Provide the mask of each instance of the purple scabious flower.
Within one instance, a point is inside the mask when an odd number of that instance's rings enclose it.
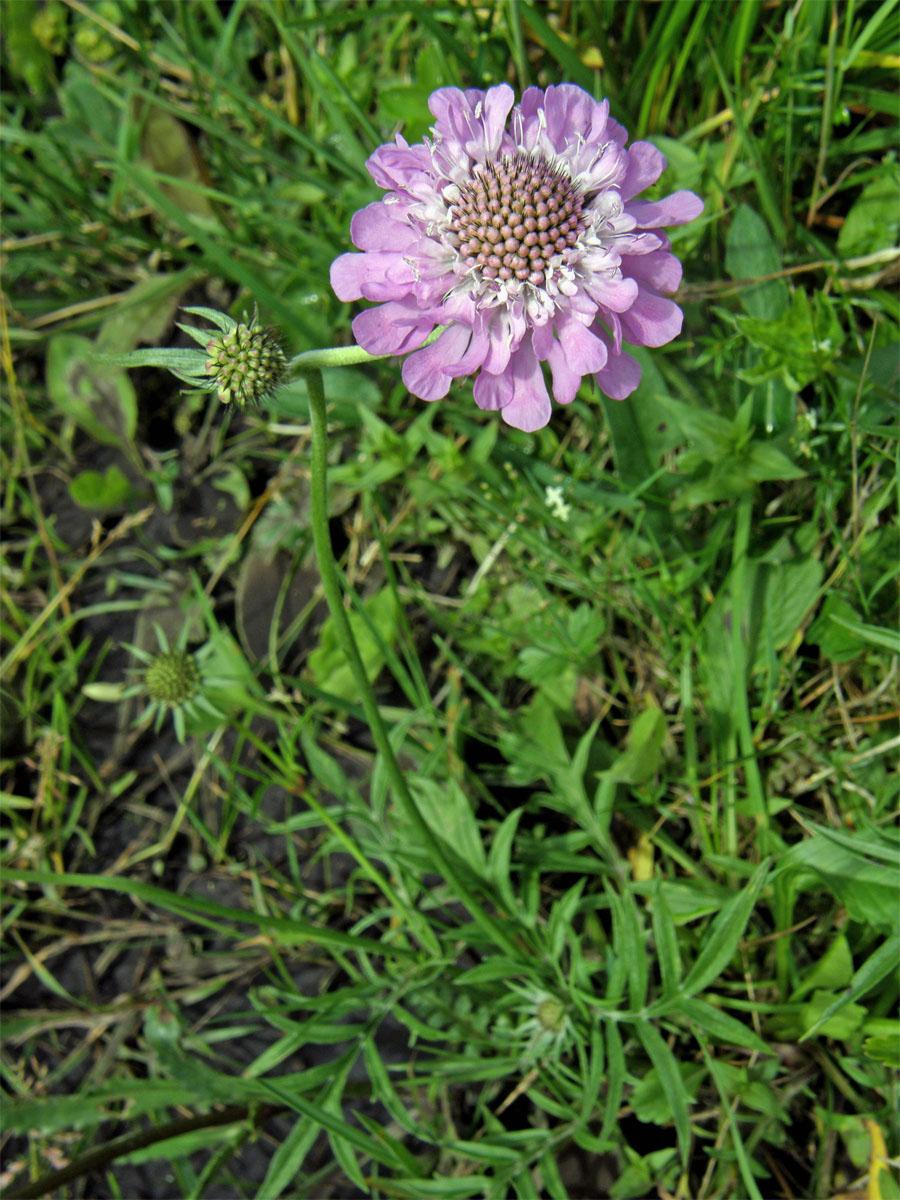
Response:
[[[640,366],[622,345],[662,346],[681,333],[682,311],[665,293],[677,290],[682,271],[661,228],[688,222],[702,213],[703,201],[690,191],[679,191],[655,203],[634,198],[659,177],[666,164],[662,153],[646,141],[626,147],[627,131],[609,116],[609,106],[572,84],[527,89],[515,106],[513,89],[504,83],[486,90],[438,89],[428,101],[435,120],[430,139],[411,147],[401,136],[375,150],[366,167],[386,195],[353,215],[350,236],[362,253],[342,254],[331,266],[331,284],[339,299],[381,302],[353,319],[355,340],[372,355],[407,354],[401,376],[410,393],[429,401],[446,396],[453,378],[475,374],[474,399],[481,409],[499,410],[507,424],[531,432],[550,419],[551,404],[542,364],[548,363],[556,402],[570,404],[585,376],[592,376],[607,397],[624,400],[640,382]],[[435,327],[447,326],[434,342],[420,349]]]

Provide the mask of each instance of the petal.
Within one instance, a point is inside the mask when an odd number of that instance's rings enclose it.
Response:
[[[402,380],[411,393],[425,400],[435,400],[447,395],[452,378],[442,370],[449,363],[455,363],[461,358],[469,341],[471,331],[462,325],[451,325],[433,343],[406,358],[402,367]]]
[[[428,106],[438,125],[444,124],[451,128],[457,113],[470,108],[465,94],[461,89],[454,87],[444,87],[435,90],[429,97]]]
[[[473,395],[476,403],[482,410],[495,410],[502,409],[512,399],[513,391],[513,383],[511,373],[494,375],[482,370],[476,378],[473,388]]]
[[[510,123],[517,146],[522,150],[530,153],[534,148],[541,133],[544,92],[539,88],[532,86],[524,91],[519,103],[513,111]]]
[[[365,275],[364,254],[347,253],[340,256],[332,262],[330,270],[330,280],[332,289],[341,301],[350,301],[362,298],[361,282]]]
[[[551,415],[551,404],[541,368],[533,350],[530,339],[524,339],[511,359],[509,369],[512,373],[513,385],[512,399],[502,407],[501,412],[505,422],[515,428],[530,432],[540,429],[548,423]]]
[[[355,213],[351,220],[351,237],[355,246],[364,251],[380,251],[389,250],[401,252],[414,246],[420,235],[406,223],[405,212],[397,219],[393,214],[400,206],[387,205],[382,200],[368,205]]]
[[[394,252],[368,252],[360,254],[348,254],[340,256],[331,266],[332,287],[340,299],[357,299],[361,297],[377,301],[398,300],[408,294],[415,279],[415,272],[410,264]]]
[[[376,355],[402,354],[418,348],[431,332],[436,324],[431,310],[420,311],[416,306],[401,302],[389,302],[364,311],[354,318],[352,325],[354,336],[358,344],[371,354]]]
[[[547,87],[544,98],[544,110],[546,117],[546,134],[553,148],[558,152],[565,149],[570,140],[583,139],[590,133],[597,103],[584,89],[572,84]]]
[[[694,193],[686,190],[680,190],[657,202],[643,201],[628,201],[625,210],[635,218],[639,227],[644,228],[666,227],[684,224],[696,218],[702,213],[704,205],[702,199]]]
[[[493,317],[488,328],[490,342],[489,349],[483,364],[483,370],[491,374],[501,374],[507,369],[513,347],[513,333],[509,316],[505,310],[499,310]]]
[[[377,148],[367,161],[366,167],[376,184],[385,189],[397,188],[408,191],[421,187],[423,177],[427,177],[430,170],[430,158],[427,148],[423,145],[409,147],[399,134],[395,143],[387,143]]]
[[[552,348],[547,357],[552,373],[552,387],[554,399],[561,404],[570,404],[575,397],[581,384],[583,376],[579,373],[573,370],[566,360],[565,352],[559,342],[554,341]]]
[[[627,312],[621,315],[622,328],[625,339],[632,344],[656,347],[664,345],[680,334],[683,320],[682,310],[673,301],[658,295],[653,291],[641,287],[637,300]]]
[[[601,340],[581,323],[573,319],[564,319],[556,323],[560,345],[570,369],[581,376],[594,373],[602,368],[607,360],[607,349]]]
[[[534,327],[532,331],[532,343],[536,356],[541,360],[547,360],[554,346],[558,344],[554,338],[554,329],[552,321],[548,321],[544,324]]]
[[[586,279],[585,288],[588,293],[598,304],[611,311],[621,313],[629,309],[638,295],[638,285],[634,280],[623,276],[615,277],[603,274],[595,274]]]
[[[473,374],[483,363],[489,348],[489,337],[486,330],[473,330],[468,348],[460,359],[454,363],[444,368],[444,373],[454,378]]]
[[[485,95],[481,116],[483,131],[482,136],[473,140],[467,148],[473,156],[481,159],[494,154],[499,150],[507,119],[515,98],[513,90],[508,84],[504,83],[489,89]],[[478,154],[472,153],[477,143]],[[480,112],[476,106],[476,113]]]
[[[668,252],[661,250],[642,255],[623,255],[622,266],[623,273],[660,292],[676,292],[681,280],[682,266],[678,259]]]
[[[595,327],[594,333],[607,345],[610,352],[606,366],[595,374],[595,379],[602,392],[612,399],[623,400],[635,390],[641,380],[641,366],[631,355],[614,352],[609,336],[601,329]]]
[[[639,141],[632,144],[626,151],[627,161],[626,173],[620,184],[621,193],[624,200],[629,200],[657,180],[666,167],[666,160],[663,154],[651,143]]]

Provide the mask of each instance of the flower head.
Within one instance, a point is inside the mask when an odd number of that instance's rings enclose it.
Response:
[[[592,375],[606,395],[622,400],[638,385],[641,369],[622,344],[660,346],[679,335],[682,311],[662,294],[677,289],[682,270],[661,227],[683,224],[701,214],[703,202],[691,192],[679,191],[656,203],[634,199],[665,169],[664,155],[646,141],[626,146],[627,132],[609,116],[609,106],[574,85],[527,89],[515,106],[512,89],[505,83],[485,91],[443,88],[428,101],[435,120],[430,139],[412,147],[401,137],[375,151],[367,164],[374,181],[388,193],[353,216],[350,235],[362,254],[343,254],[331,265],[331,283],[340,300],[367,299],[381,303],[354,318],[355,340],[372,354],[408,354],[401,373],[408,390],[426,401],[444,397],[455,377],[476,374],[473,397],[482,409],[500,410],[506,423],[526,431],[547,424],[552,409],[541,363],[549,364],[554,399],[563,404],[573,401],[583,377]],[[446,327],[436,340],[422,347],[436,326]]]
[[[182,324],[178,326],[203,347],[205,354],[195,351],[179,351],[177,362],[169,367],[180,379],[201,390],[215,392],[222,403],[232,403],[242,407],[259,405],[271,397],[286,375],[286,359],[276,334],[258,323],[257,313],[240,323],[222,312],[202,307],[191,307],[184,311],[205,317],[218,327],[218,333]]]
[[[174,645],[170,644],[164,632],[159,626],[155,627],[158,648],[155,654],[134,645],[128,647],[142,665],[136,672],[136,682],[118,694],[119,699],[129,696],[141,696],[148,702],[137,722],[153,719],[155,731],[159,731],[167,712],[171,712],[178,740],[184,742],[186,733],[186,718],[193,723],[205,716],[224,720],[223,714],[213,705],[204,692],[214,680],[203,668],[203,661],[212,651],[212,643],[207,643],[196,655],[186,649],[188,628],[186,624]]]

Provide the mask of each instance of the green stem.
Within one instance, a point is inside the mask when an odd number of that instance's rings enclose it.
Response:
[[[314,363],[301,369],[308,388],[311,437],[311,527],[324,593],[332,618],[339,646],[344,654],[355,680],[364,712],[377,750],[381,756],[393,794],[421,842],[428,848],[434,864],[469,910],[475,923],[508,954],[518,957],[517,947],[498,921],[484,909],[453,867],[440,843],[422,816],[410,791],[396,757],[365,669],[343,602],[341,587],[333,555],[329,528],[326,483],[327,461],[327,425],[324,386],[320,365],[335,365],[330,356],[344,352],[343,350],[310,352],[317,357]]]
[[[747,792],[758,830],[765,830],[768,825],[768,813],[765,792],[759,768],[753,734],[749,702],[750,677],[752,665],[748,657],[744,625],[750,622],[750,596],[748,560],[753,504],[752,496],[741,500],[738,506],[733,548],[731,592],[732,596],[732,624],[731,635],[734,664],[733,691],[733,712],[744,770]],[[767,852],[768,844],[764,838],[763,853]]]
[[[328,367],[357,365],[368,362],[374,362],[396,356],[392,354],[373,355],[357,345],[309,350],[295,356],[288,365],[289,375],[301,374],[308,379],[308,373]],[[422,348],[431,344],[444,332],[445,326],[437,326],[422,344]]]

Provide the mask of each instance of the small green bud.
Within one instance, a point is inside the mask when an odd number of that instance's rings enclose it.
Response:
[[[566,1023],[566,1012],[564,1007],[558,1000],[551,998],[546,998],[538,1005],[537,1012],[538,1021],[545,1031],[556,1034],[560,1032]]]
[[[206,319],[215,329],[202,328],[178,322],[178,327],[203,349],[180,348],[143,348],[124,354],[102,354],[97,360],[110,365],[127,367],[154,366],[168,370],[190,387],[206,393],[215,393],[222,403],[243,407],[260,405],[269,400],[288,376],[288,364],[276,331],[260,326],[256,311],[251,318],[238,322],[225,313],[205,307],[188,307],[183,311]]]
[[[274,333],[256,325],[255,314],[249,324],[237,324],[231,329],[215,336],[207,344],[206,370],[216,387],[219,400],[223,403],[233,403],[241,407],[257,405],[272,393],[284,378],[286,363],[285,355]]]
[[[155,656],[147,667],[144,677],[144,685],[147,693],[151,700],[159,704],[173,707],[184,704],[197,693],[200,683],[200,673],[193,655],[177,649],[170,649]]]

